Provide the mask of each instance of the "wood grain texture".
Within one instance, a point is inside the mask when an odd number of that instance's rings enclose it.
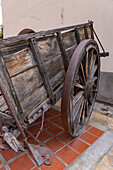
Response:
[[[12,38],[12,44],[10,43],[11,39],[7,40],[5,44],[5,39],[1,44],[1,49],[0,49],[2,53],[6,67],[11,78],[12,83],[16,92],[23,111],[26,116],[28,115],[45,100],[48,98],[45,88],[43,84],[43,79],[35,62],[27,40],[28,39],[27,35],[21,37],[26,39],[24,40],[20,38],[17,38],[17,42],[15,38]],[[61,54],[61,53],[57,39],[56,34],[52,35],[51,33],[51,36],[47,37],[37,38],[37,45],[41,54],[42,59],[46,69],[47,73],[48,76],[53,89],[54,90],[59,87],[59,85],[63,84],[63,81],[65,77],[65,73],[63,60]],[[76,29],[74,27],[73,30],[66,31],[62,33],[62,37],[64,46],[68,59],[69,63],[75,49],[77,46],[77,44],[74,30]],[[80,40],[81,42],[85,38],[84,27],[78,27],[78,31],[80,36]],[[88,35],[89,38],[91,38],[92,31],[90,25],[87,25]],[[43,35],[43,32],[40,33],[36,35]],[[9,90],[10,89],[6,89],[10,94]],[[1,102],[3,106],[2,99],[1,101]],[[8,100],[12,100],[12,97],[11,99]]]

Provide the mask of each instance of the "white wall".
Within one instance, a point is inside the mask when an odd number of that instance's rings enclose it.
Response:
[[[90,19],[94,21],[94,26],[97,33],[100,39],[106,50],[110,52],[110,56],[111,57],[102,59],[101,70],[101,71],[112,72],[113,72],[113,0],[2,0],[3,14],[4,38],[5,37],[13,36],[18,34],[23,29],[27,28],[34,29],[32,30],[37,31],[49,29],[76,24],[87,22]]]

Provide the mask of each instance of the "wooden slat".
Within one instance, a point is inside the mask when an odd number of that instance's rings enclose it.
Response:
[[[37,44],[35,39],[30,39],[29,41],[32,52],[34,56],[35,61],[37,65],[39,68],[41,74],[43,78],[45,87],[48,95],[49,95],[49,98],[53,104],[54,102],[54,96],[52,88],[47,74],[43,61],[41,57],[41,55],[38,49]]]
[[[61,33],[62,32],[57,32],[57,38],[61,52],[64,65],[65,71],[67,71],[68,67],[68,63],[69,65],[68,60],[66,52],[64,45],[63,40]]]
[[[8,73],[6,68],[5,67],[1,53],[0,54],[0,82],[2,87],[3,87],[9,101],[9,104],[10,102],[12,107],[13,107],[15,113],[20,121],[21,121],[22,123],[25,118],[23,113],[22,110],[21,106],[18,99],[15,91],[11,81]]]

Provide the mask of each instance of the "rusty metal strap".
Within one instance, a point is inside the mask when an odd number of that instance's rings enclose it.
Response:
[[[53,90],[48,77],[46,69],[44,64],[39,50],[37,45],[36,40],[37,39],[33,38],[28,40],[30,45],[30,47],[34,57],[36,63],[43,78],[45,87],[48,95],[51,102],[54,103],[54,95]]]

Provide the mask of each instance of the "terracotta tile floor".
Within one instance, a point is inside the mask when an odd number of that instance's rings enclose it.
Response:
[[[45,170],[56,170],[62,170],[71,163],[77,158],[92,144],[101,136],[104,132],[90,125],[87,125],[83,134],[77,138],[73,138],[69,136],[64,132],[59,111],[55,110],[51,107],[45,114],[44,129],[41,133],[36,142],[34,139],[37,134],[37,133],[40,128],[41,123],[41,119],[40,118],[38,119],[32,124],[29,127],[25,132],[29,143],[40,145],[48,147],[51,151],[53,155],[53,162],[51,166],[44,165],[44,163],[39,169],[36,165],[32,156],[22,153],[16,153],[12,151],[7,150],[3,151],[0,151],[0,169],[3,170],[7,169],[16,170],[21,170],[19,169],[26,170],[36,170],[40,169]],[[20,140],[22,139],[21,135],[17,138]]]

